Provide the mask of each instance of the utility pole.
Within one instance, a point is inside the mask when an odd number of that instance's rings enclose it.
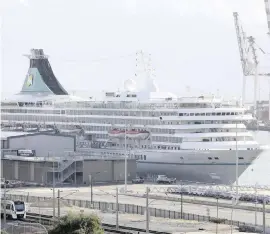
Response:
[[[93,207],[93,182],[95,177],[94,176],[101,173],[102,172],[95,172],[97,173],[89,174],[90,187],[91,193],[91,207]],[[104,173],[108,171],[103,171]]]
[[[181,219],[183,219],[183,197],[182,184],[182,180],[181,182]]]
[[[3,216],[4,220],[4,226],[6,223],[6,181],[4,177],[4,218]]]
[[[149,232],[149,189],[150,188],[146,187],[146,233],[148,234]]]
[[[257,182],[255,185],[255,200],[256,198],[255,205],[255,226],[257,226]]]
[[[53,221],[55,218],[55,178],[54,163],[54,157],[53,159]]]
[[[77,188],[77,174],[76,176],[77,173],[76,169],[77,170],[76,166],[77,168],[76,160],[75,158],[75,171],[74,175],[75,185]]]
[[[92,178],[93,180],[91,173],[89,176],[90,183],[91,197],[91,207],[92,209],[93,201],[93,185]]]
[[[181,190],[181,219],[183,219],[183,194]]]
[[[127,135],[126,137],[127,133],[127,124],[125,119],[125,194],[127,191]]]
[[[265,203],[265,198],[263,198],[263,234],[266,234],[266,220],[265,209],[266,201]]]
[[[239,174],[238,170],[239,164],[238,149],[238,130],[237,119],[236,122],[236,195],[238,200],[239,190],[238,192],[239,186],[239,178],[238,180]]]
[[[218,234],[218,219],[220,218],[218,218],[219,204],[218,199],[219,199],[217,196],[216,200],[217,198],[217,217],[216,230],[216,234]]]
[[[58,189],[58,198],[57,196],[58,202],[58,221],[60,221],[60,189]]]
[[[119,226],[119,207],[117,206],[119,206],[118,202],[119,204],[118,199],[118,187],[116,187],[116,229],[118,232]]]

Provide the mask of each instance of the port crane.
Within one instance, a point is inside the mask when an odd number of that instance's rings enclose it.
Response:
[[[268,32],[267,33],[269,37],[270,40],[270,7],[269,0],[264,0],[265,4],[265,8],[267,19]],[[269,122],[270,120],[270,77],[268,78],[269,86]]]
[[[257,53],[257,49],[266,56],[266,54],[263,49],[258,46],[255,41],[255,38],[251,36],[247,37],[245,32],[239,20],[239,16],[237,12],[234,12],[233,14],[238,44],[243,74],[242,96],[242,100],[243,104],[245,103],[246,83],[246,79],[249,75],[254,77],[254,114],[256,117],[257,103],[257,93],[258,81],[259,83],[258,77],[262,76],[264,77],[268,77],[269,81],[269,121],[270,119],[270,73],[258,73],[258,65],[259,63]],[[270,13],[269,0],[265,0],[265,7],[267,18],[268,32],[269,37],[270,35]],[[251,57],[248,55],[251,54]]]
[[[245,103],[246,87],[246,80],[248,76],[253,76],[254,78],[254,95],[253,99],[254,105],[254,116],[256,116],[257,105],[258,97],[257,99],[258,93],[257,95],[258,87],[258,81],[259,83],[258,77],[262,76],[265,77],[269,77],[270,79],[270,73],[260,73],[258,68],[259,62],[257,52],[258,48],[263,54],[267,54],[256,44],[254,36],[251,36],[247,37],[245,31],[244,31],[239,19],[239,14],[236,12],[233,13],[235,27],[240,56],[240,59],[242,67],[243,76],[242,95],[242,100],[243,104]],[[270,20],[269,22],[268,28],[269,26],[270,28]],[[269,90],[270,88],[270,83],[269,85]],[[270,100],[270,95],[269,98]],[[270,15],[269,18],[270,19]]]

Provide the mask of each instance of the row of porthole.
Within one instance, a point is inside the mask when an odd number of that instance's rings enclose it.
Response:
[[[219,160],[219,158],[218,157],[214,157],[215,160]],[[241,160],[245,158],[241,157],[238,157],[238,159],[242,159]],[[212,160],[212,157],[208,157],[209,160]]]

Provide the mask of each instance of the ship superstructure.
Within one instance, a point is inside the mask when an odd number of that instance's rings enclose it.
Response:
[[[77,135],[77,151],[87,151],[109,155],[119,155],[137,158],[139,174],[164,174],[184,180],[208,182],[231,183],[235,181],[235,173],[236,157],[238,157],[239,165],[239,176],[262,151],[250,132],[246,130],[245,123],[253,119],[251,115],[245,113],[245,109],[239,106],[225,105],[222,100],[213,96],[185,97],[179,98],[172,94],[159,92],[148,70],[145,79],[144,88],[138,88],[135,81],[131,79],[127,80],[123,91],[115,92],[105,92],[103,101],[86,100],[70,96],[64,91],[45,94],[35,93],[31,89],[31,94],[22,92],[18,95],[2,102],[1,123],[3,128],[11,130],[51,131]],[[34,86],[36,74],[43,76],[39,71],[44,68],[37,65],[37,70],[30,82]],[[35,58],[37,64],[43,59]],[[142,53],[138,55],[143,60]],[[25,81],[24,86],[29,84]]]

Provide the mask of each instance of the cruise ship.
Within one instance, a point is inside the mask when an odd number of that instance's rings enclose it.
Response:
[[[178,97],[170,93],[159,92],[149,69],[149,60],[145,60],[143,52],[137,53],[136,61],[142,63],[144,68],[144,86],[138,88],[135,80],[129,79],[124,82],[124,91],[110,92],[104,92],[104,98],[100,101],[94,100],[90,98],[86,99],[70,95],[62,86],[55,76],[50,65],[48,58],[41,49],[32,49],[31,54],[27,56],[31,62],[21,92],[1,102],[1,129],[12,131],[44,131],[53,133],[75,134],[77,138],[77,151],[86,151],[90,153],[95,153],[114,156],[132,157],[137,159],[138,174],[144,176],[162,174],[182,180],[209,183],[215,183],[230,184],[234,182],[236,177],[236,164],[238,160],[238,175],[240,176],[246,169],[259,155],[263,151],[258,143],[253,138],[252,134],[246,130],[245,124],[254,119],[251,115],[245,113],[245,109],[238,105],[223,102],[220,98],[214,96]]]

